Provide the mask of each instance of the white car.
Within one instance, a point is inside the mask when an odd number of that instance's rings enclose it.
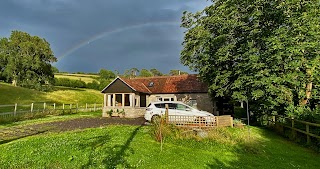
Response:
[[[214,115],[208,112],[199,110],[189,106],[181,102],[173,101],[164,101],[160,102],[153,102],[149,104],[146,110],[144,117],[146,120],[152,122],[163,115],[165,115],[165,105],[168,104],[168,108],[169,121],[173,121],[175,120],[174,116],[179,116],[183,118],[185,116],[190,116],[185,118],[187,122],[188,121],[194,121],[199,120],[203,121],[207,123],[213,123]]]

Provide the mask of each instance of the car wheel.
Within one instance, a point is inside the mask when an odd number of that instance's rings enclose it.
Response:
[[[153,117],[152,115],[151,122],[152,124],[159,123],[161,119],[162,118],[158,115],[154,115]]]

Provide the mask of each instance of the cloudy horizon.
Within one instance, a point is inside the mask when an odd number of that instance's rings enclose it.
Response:
[[[1,18],[2,24],[0,27],[0,37],[9,37],[12,30],[17,30],[26,32],[32,35],[44,38],[49,42],[54,53],[58,60],[54,65],[61,71],[74,72],[98,72],[101,68],[114,71],[116,70],[122,73],[127,69],[135,67],[139,69],[145,68],[148,69],[155,68],[164,73],[168,73],[172,69],[177,69],[190,72],[188,68],[184,66],[180,63],[180,51],[182,48],[183,35],[184,29],[179,27],[183,11],[191,11],[193,12],[201,10],[211,3],[205,0],[200,1],[190,0],[163,0],[159,1],[141,0],[112,0],[108,1],[100,0],[88,1],[82,0],[78,1],[72,0],[67,1],[61,0],[5,0],[0,3]]]

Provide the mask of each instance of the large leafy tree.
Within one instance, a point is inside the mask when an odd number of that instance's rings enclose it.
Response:
[[[145,69],[141,69],[140,72],[139,76],[142,77],[150,77],[154,75],[149,71],[150,70]]]
[[[151,70],[150,68],[150,72],[154,75],[152,76],[163,76],[163,73],[156,69],[157,68],[153,68]]]
[[[1,66],[2,74],[6,77],[8,81],[11,81],[14,86],[18,85],[32,88],[41,89],[43,84],[50,84],[54,81],[51,63],[57,60],[54,56],[49,44],[46,40],[36,36],[32,36],[27,33],[19,31],[12,31],[12,32],[9,38],[1,38],[0,50],[1,62],[6,63]]]
[[[102,69],[100,69],[99,73],[100,77],[104,79],[109,79],[107,80],[111,79],[114,79],[116,76],[114,72],[110,70]]]
[[[282,0],[245,0],[241,1],[235,0],[212,0],[213,4],[207,7],[202,11],[195,13],[185,12],[182,21],[182,27],[186,28],[181,57],[182,64],[189,66],[193,70],[198,71],[201,78],[209,84],[210,91],[216,96],[229,96],[236,100],[247,100],[256,103],[256,109],[262,110],[268,109],[272,111],[280,110],[288,106],[309,105],[315,100],[318,92],[317,86],[319,83],[320,35],[320,19],[319,15],[320,11],[320,3],[316,0],[305,1],[297,0],[288,1]]]

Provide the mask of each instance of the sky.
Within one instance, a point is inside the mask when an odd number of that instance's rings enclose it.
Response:
[[[50,44],[55,56],[59,60],[53,65],[61,71],[72,72],[97,72],[101,69],[116,70],[122,73],[129,68],[148,69],[155,68],[164,73],[168,73],[172,69],[178,69],[184,71],[190,72],[189,68],[184,66],[180,63],[180,52],[182,48],[184,29],[180,27],[181,19],[183,11],[195,12],[204,9],[204,7],[210,5],[210,2],[203,0],[0,0],[0,37],[9,37],[12,30],[18,30],[26,32],[34,36],[38,36],[47,40]]]

